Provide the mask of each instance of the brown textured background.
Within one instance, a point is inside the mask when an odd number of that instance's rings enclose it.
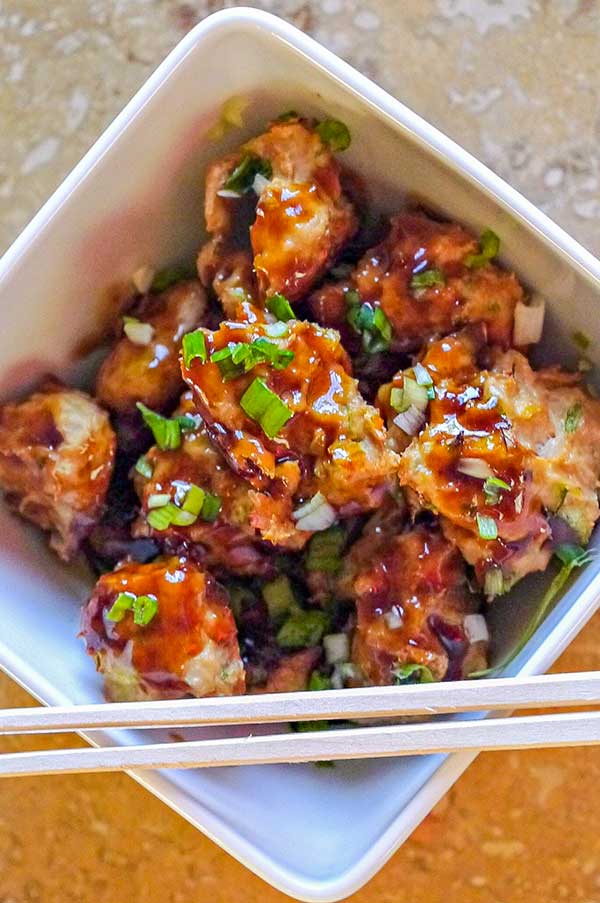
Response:
[[[322,41],[467,147],[528,196],[593,251],[600,254],[600,143],[600,0],[265,0],[249,4],[279,13]],[[600,752],[590,749],[483,755],[377,877],[351,900],[359,903],[600,903]],[[0,0],[0,250],[6,246],[178,39],[204,15],[230,4],[212,0]],[[123,903],[281,903],[285,900],[130,780],[120,775],[15,780],[0,782],[0,903]],[[600,668],[600,617],[595,618],[558,664],[559,671]],[[6,678],[0,677],[0,706],[27,705],[28,697]],[[10,739],[0,750],[32,748],[33,743]],[[55,746],[79,741],[69,737],[38,742]]]

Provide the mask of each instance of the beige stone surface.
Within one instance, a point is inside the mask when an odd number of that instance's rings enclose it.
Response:
[[[592,0],[283,0],[250,4],[280,13],[325,43],[467,147],[526,194],[593,251],[600,254],[600,77],[598,73],[600,2]],[[600,753],[592,749],[483,755],[411,839],[370,884],[353,899],[358,903],[560,903],[600,903]],[[178,39],[200,18],[225,5],[217,0],[0,0],[0,249],[6,246]],[[125,776],[84,776],[0,782],[0,902],[179,903],[186,901],[265,903],[283,899]],[[595,619],[559,664],[562,669],[600,668],[600,618]],[[26,696],[7,679],[0,678],[0,706],[25,704]],[[32,741],[8,740],[1,750],[32,748]],[[72,738],[38,741],[58,747]]]

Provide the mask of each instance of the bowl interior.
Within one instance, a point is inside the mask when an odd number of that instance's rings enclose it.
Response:
[[[0,391],[3,397],[19,392],[50,371],[66,378],[84,378],[80,349],[110,317],[110,287],[143,264],[160,265],[193,258],[203,238],[202,188],[205,163],[260,129],[269,118],[291,108],[310,114],[335,116],[347,122],[354,140],[343,160],[364,178],[374,210],[391,214],[408,195],[477,230],[491,226],[502,238],[502,260],[549,300],[547,358],[571,364],[575,355],[568,336],[580,328],[600,347],[600,322],[589,313],[598,302],[598,287],[593,278],[472,179],[460,174],[441,154],[307,58],[300,47],[248,18],[235,24],[230,17],[227,24],[198,31],[174,52],[168,81],[163,67],[133,103],[126,129],[122,117],[70,181],[73,190],[54,200],[0,268],[0,299],[6,314],[0,337]],[[172,773],[147,779],[153,788],[235,853],[285,889],[306,898],[333,898],[351,890],[325,892],[317,886],[334,886],[378,849],[379,862],[417,821],[399,823],[398,814],[439,767],[441,757],[343,763],[329,771],[307,766],[275,766]],[[101,701],[101,685],[77,635],[80,606],[89,590],[90,578],[84,567],[66,569],[53,558],[36,532],[2,510],[0,514],[0,658],[2,665],[49,704]],[[509,671],[546,666],[569,639],[561,624],[584,590],[588,591],[600,565],[594,562],[579,575]],[[492,615],[495,657],[509,651],[534,610],[549,577],[527,579],[511,594],[495,603]],[[212,143],[207,136],[223,102],[234,94],[249,99],[243,127]],[[140,742],[140,734],[127,733],[118,742]],[[117,739],[108,734],[93,738],[101,743]]]

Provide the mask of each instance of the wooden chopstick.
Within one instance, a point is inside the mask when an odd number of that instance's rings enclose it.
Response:
[[[519,678],[506,678],[388,687],[361,688],[338,691],[324,691],[166,701],[7,709],[0,711],[0,734],[118,728],[217,725],[290,721],[383,718],[398,716],[446,714],[455,712],[515,710],[532,707],[544,708],[569,707],[600,704],[600,671]]]
[[[523,749],[600,744],[600,711],[469,721],[439,722],[268,736],[256,736],[148,745],[19,753],[0,755],[0,777],[115,771],[130,769],[192,768],[258,764],[293,763],[320,760],[357,759],[464,751]]]

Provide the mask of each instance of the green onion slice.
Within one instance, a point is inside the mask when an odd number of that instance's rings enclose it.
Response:
[[[500,247],[500,238],[490,229],[486,229],[482,234],[480,238],[480,249],[479,253],[472,253],[467,255],[464,260],[464,265],[471,269],[476,269],[485,265],[498,255]]]
[[[490,541],[498,538],[498,529],[497,524],[494,518],[489,516],[477,513],[476,518],[479,534],[482,539]]]
[[[483,490],[486,503],[492,505],[498,504],[502,490],[510,491],[511,486],[498,477],[487,477],[483,485]]]
[[[144,403],[139,402],[135,405],[140,412],[145,423],[150,429],[158,446],[162,450],[173,450],[178,448],[181,444],[181,426],[178,420],[166,418],[150,409]]]
[[[135,598],[133,605],[134,623],[139,626],[147,626],[155,616],[158,610],[158,601],[155,596],[145,595],[140,595]]]
[[[267,309],[279,320],[285,322],[296,318],[293,310],[289,302],[285,296],[279,293],[275,293],[267,299]]]
[[[372,354],[387,351],[390,346],[392,335],[392,326],[384,312],[379,306],[375,308],[369,303],[360,303],[360,298],[356,289],[346,292],[345,298],[348,309],[346,320],[357,334],[361,335],[363,348],[367,353]]]
[[[344,151],[350,146],[351,140],[350,132],[347,126],[338,120],[328,119],[317,124],[315,131],[319,136],[324,144],[327,144],[333,152]]]
[[[277,642],[281,648],[302,648],[318,645],[329,626],[329,617],[324,611],[313,609],[307,610],[294,611],[280,629],[277,635]]]
[[[342,554],[346,541],[346,533],[340,526],[334,526],[314,534],[309,541],[305,558],[305,566],[308,571],[318,571],[333,574],[338,574],[342,565]]]
[[[323,675],[317,671],[313,671],[310,676],[308,683],[308,690],[314,691],[327,690],[333,688],[329,677]]]
[[[162,292],[181,281],[192,278],[194,274],[190,267],[177,265],[163,269],[156,274],[150,287],[151,293],[158,293]]]
[[[120,622],[124,617],[127,611],[132,610],[136,595],[128,592],[123,592],[118,594],[110,610],[106,613],[106,617],[113,622]]]
[[[436,268],[430,268],[414,274],[411,279],[410,286],[412,290],[419,291],[429,288],[444,285],[445,283],[445,277],[441,270]]]
[[[231,343],[211,355],[211,361],[218,364],[224,381],[229,381],[263,363],[267,363],[275,369],[284,370],[294,358],[294,352],[279,347],[276,343],[262,337],[250,343]]]
[[[153,472],[153,468],[151,463],[145,455],[141,455],[138,459],[135,465],[135,471],[140,474],[144,477],[148,479],[152,477]]]
[[[185,368],[189,368],[190,364],[194,359],[199,358],[203,364],[207,359],[206,338],[204,332],[199,329],[183,335],[182,345]]]
[[[256,377],[243,394],[240,400],[240,405],[249,418],[259,423],[268,438],[274,438],[293,415],[293,411],[270,389],[262,379]]]
[[[235,192],[242,195],[251,191],[253,187],[255,176],[259,174],[268,179],[272,178],[272,167],[269,161],[258,156],[255,154],[249,153],[244,156],[240,162],[234,169],[225,182],[223,188],[229,191]]]
[[[577,402],[568,409],[565,419],[565,432],[570,433],[575,432],[580,425],[583,415],[583,407],[581,403]]]
[[[398,664],[392,671],[393,684],[400,685],[435,682],[431,671],[427,666],[416,663],[407,663],[402,665]]]

